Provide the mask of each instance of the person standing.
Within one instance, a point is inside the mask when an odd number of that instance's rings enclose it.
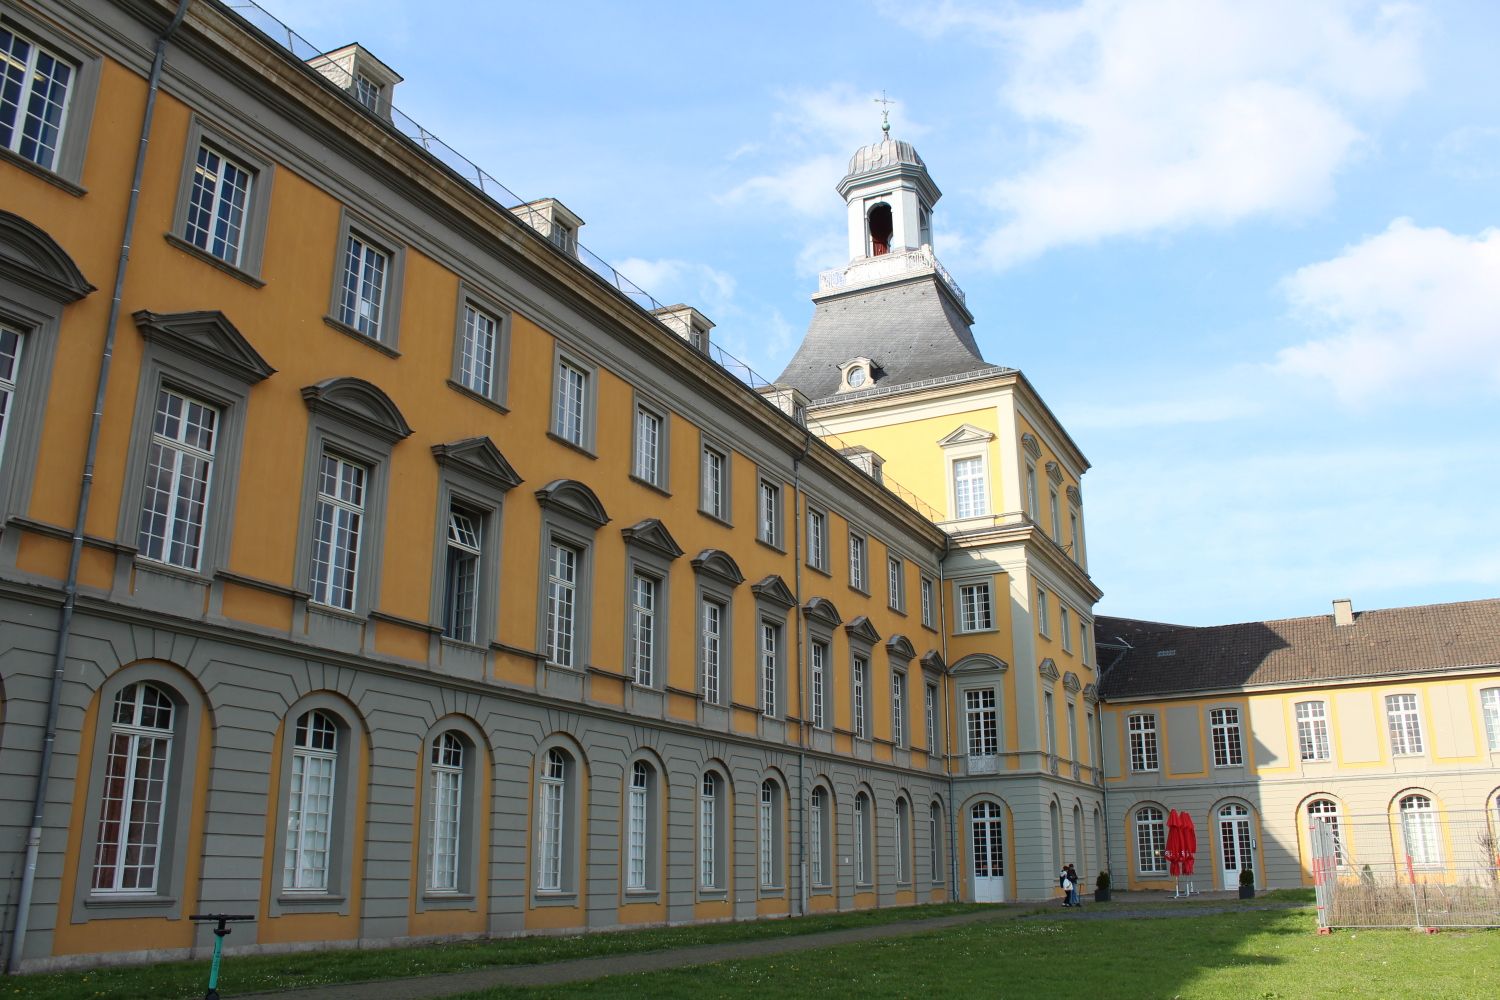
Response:
[[[1063,904],[1064,907],[1072,907],[1072,891],[1069,880],[1067,866],[1065,865],[1059,869],[1059,886],[1065,894]]]
[[[1078,877],[1073,864],[1069,863],[1064,868],[1067,878],[1068,904],[1074,907],[1081,907],[1081,900],[1078,889]]]

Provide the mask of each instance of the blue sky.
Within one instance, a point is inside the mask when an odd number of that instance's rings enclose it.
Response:
[[[462,3],[455,0],[260,1],[324,49],[359,40],[404,76],[395,103],[525,198],[556,196],[586,220],[582,241],[662,301],[689,301],[717,321],[717,339],[767,377],[779,373],[807,325],[817,270],[845,262],[843,205],[833,190],[856,146],[878,138],[880,90],[893,98],[893,134],[914,142],[944,194],[934,214],[936,251],[967,294],[987,361],[1023,368],[1094,464],[1083,482],[1092,576],[1106,593],[1098,612],[1201,624],[1327,613],[1331,598],[1349,596],[1361,609],[1500,595],[1500,100],[1500,4],[1197,0],[1024,3]]]

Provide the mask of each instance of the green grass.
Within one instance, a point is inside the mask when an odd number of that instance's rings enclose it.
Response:
[[[938,904],[782,919],[564,936],[540,936],[469,941],[409,948],[304,952],[291,954],[225,957],[219,987],[226,996],[262,991],[437,974],[500,966],[533,964],[599,956],[618,955],[736,941],[759,940],[933,918],[989,909],[978,904]],[[85,972],[36,974],[0,980],[0,1000],[167,1000],[203,996],[210,962],[206,960],[96,969]]]
[[[1407,931],[1358,931],[1318,937],[1312,912],[1296,909],[1139,920],[1027,919],[970,924],[934,932],[774,957],[642,975],[623,975],[572,986],[530,990],[500,989],[471,995],[470,1000],[522,997],[655,998],[690,1000],[767,996],[888,998],[937,996],[982,996],[990,1000],[1075,1000],[1079,997],[1172,998],[1179,1000],[1378,1000],[1421,997],[1425,1000],[1464,1000],[1500,996],[1500,932],[1447,933],[1430,937]]]

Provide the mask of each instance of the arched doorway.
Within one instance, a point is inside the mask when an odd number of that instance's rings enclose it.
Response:
[[[974,902],[1003,902],[1005,898],[1005,873],[1003,843],[1003,810],[999,804],[991,802],[980,802],[971,809],[971,836],[974,882]]]
[[[888,204],[880,203],[871,208],[868,214],[868,226],[870,241],[870,256],[881,256],[890,252],[893,232],[893,223],[892,210]]]
[[[1220,868],[1221,888],[1226,889],[1238,888],[1241,869],[1254,869],[1253,850],[1254,845],[1250,809],[1244,805],[1237,803],[1227,803],[1218,810],[1218,830],[1220,845]]]

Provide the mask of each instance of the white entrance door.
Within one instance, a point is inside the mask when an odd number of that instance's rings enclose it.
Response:
[[[974,875],[974,902],[999,903],[1005,900],[1002,809],[996,803],[982,802],[973,807],[971,813],[972,853]]]
[[[1249,809],[1243,805],[1232,803],[1223,806],[1219,812],[1219,835],[1221,855],[1221,887],[1225,890],[1239,888],[1239,872],[1245,868],[1253,868],[1253,844]]]

